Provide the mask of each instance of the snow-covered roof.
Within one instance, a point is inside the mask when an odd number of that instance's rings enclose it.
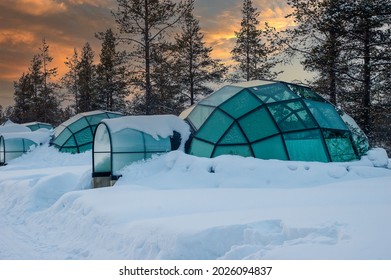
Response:
[[[48,141],[50,137],[50,130],[43,128],[34,131],[29,130],[28,132],[14,132],[2,133],[1,136],[5,139],[12,139],[21,138],[30,140],[36,143],[37,144],[42,144]]]
[[[0,133],[1,135],[4,133],[24,132],[31,132],[31,129],[23,125],[17,124],[9,120],[7,120],[4,124],[0,126]]]
[[[128,116],[112,119],[106,119],[101,121],[108,126],[111,133],[115,133],[120,131],[124,129],[132,129],[137,130],[150,135],[155,139],[157,139],[160,137],[165,138],[173,135],[174,131],[180,133],[182,138],[182,145],[187,141],[190,135],[190,128],[188,124],[184,121],[178,117],[173,115],[151,115],[146,116]]]

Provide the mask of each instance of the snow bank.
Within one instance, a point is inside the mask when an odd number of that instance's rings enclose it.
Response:
[[[295,162],[224,156],[212,159],[199,158],[176,151],[132,164],[124,169],[123,176],[112,188],[90,189],[91,169],[91,152],[73,155],[59,152],[52,147],[42,146],[0,168],[0,259],[391,259],[391,183],[391,170],[384,168],[376,168],[370,158],[348,163]]]
[[[31,132],[31,129],[28,128],[23,125],[13,123],[13,122],[8,120],[7,122],[6,122],[2,125],[0,125],[0,135],[2,135],[4,133],[9,133],[22,132],[26,133],[27,132]]]
[[[31,131],[29,128],[27,132],[26,131],[22,132],[6,132],[1,134],[4,138],[5,139],[13,139],[17,138],[28,139],[39,145],[40,144],[47,143],[49,140],[51,135],[51,131],[47,129],[43,128],[42,128],[35,131]]]

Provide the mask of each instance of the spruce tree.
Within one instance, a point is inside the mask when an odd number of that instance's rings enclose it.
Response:
[[[210,94],[213,90],[208,86],[212,83],[217,83],[221,81],[227,70],[220,62],[221,61],[211,58],[212,47],[205,47],[204,36],[200,29],[199,22],[193,15],[194,7],[193,1],[190,6],[182,21],[181,28],[182,33],[176,36],[174,58],[177,58],[174,64],[177,68],[178,76],[180,80],[178,84],[181,88],[181,94],[184,95],[187,100],[185,105],[193,105],[199,96]]]
[[[101,109],[98,103],[96,81],[96,67],[94,64],[94,52],[91,47],[87,41],[83,47],[80,57],[80,60],[77,66],[77,84],[79,95],[78,104],[76,108],[76,113],[86,112],[94,110]]]
[[[264,37],[269,31],[267,27],[263,30],[258,29],[260,12],[253,5],[253,0],[244,0],[243,2],[241,28],[239,32],[235,32],[236,40],[236,44],[231,52],[233,60],[238,63],[238,67],[239,77],[248,81],[258,79],[274,79],[277,77],[278,73],[272,70],[278,62],[269,58],[277,50],[270,45],[268,45]]]
[[[79,85],[78,78],[79,80],[78,70],[78,66],[80,62],[78,53],[75,47],[72,57],[67,57],[65,63],[69,70],[65,74],[61,79],[63,87],[67,89],[67,98],[72,102],[70,106],[67,110],[77,114],[79,106]]]
[[[112,111],[126,112],[126,102],[125,98],[129,95],[127,88],[126,79],[125,54],[116,50],[118,43],[114,33],[110,28],[104,32],[96,34],[97,36],[102,42],[102,47],[100,55],[100,62],[97,66],[97,73],[98,99],[101,109]]]

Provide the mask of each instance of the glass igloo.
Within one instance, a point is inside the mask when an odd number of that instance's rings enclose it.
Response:
[[[308,87],[283,82],[263,81],[253,81],[225,86],[200,102],[191,109],[181,114],[191,126],[193,131],[193,138],[189,149],[189,153],[196,156],[213,157],[226,154],[248,156],[264,159],[271,159],[327,162],[334,161],[339,162],[357,159],[368,150],[368,139],[356,125],[355,131],[351,131],[351,125],[344,122],[342,118],[343,113]]]
[[[109,119],[113,118],[122,117],[123,115],[119,113],[114,112],[104,111],[97,110],[78,114],[56,127],[54,134],[54,138],[51,144],[56,147],[63,152],[76,153],[80,153],[92,149],[93,136],[96,126],[104,119]]]

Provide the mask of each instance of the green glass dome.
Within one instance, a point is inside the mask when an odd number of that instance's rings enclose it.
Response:
[[[215,92],[192,108],[183,113],[182,117],[192,126],[193,136],[189,149],[189,153],[196,156],[211,157],[228,154],[254,157],[264,159],[271,159],[328,162],[333,161],[348,161],[357,159],[368,150],[368,140],[359,127],[351,122],[345,122],[342,116],[347,115],[309,88],[283,82],[261,81],[254,81],[226,86]]]
[[[56,127],[54,134],[54,138],[51,144],[56,147],[63,152],[76,153],[80,153],[92,149],[93,135],[97,125],[104,119],[117,118],[123,116],[122,114],[113,112],[105,111],[101,111],[97,110],[99,111],[94,111],[83,113],[78,114]]]

